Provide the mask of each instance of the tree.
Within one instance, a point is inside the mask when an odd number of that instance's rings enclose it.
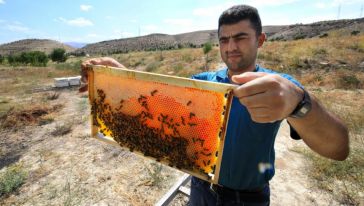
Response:
[[[208,64],[210,61],[209,57],[208,55],[211,50],[212,50],[212,46],[211,42],[208,42],[204,44],[203,47],[203,52],[205,55],[205,71],[208,71],[209,70],[208,65]]]
[[[4,60],[4,58],[0,53],[0,64],[2,64]]]
[[[22,52],[21,54],[15,55],[10,54],[7,58],[9,64],[14,66],[18,65],[22,65],[41,66],[46,66],[48,61],[49,60],[47,55],[43,52],[39,51],[31,51],[29,52]]]
[[[50,55],[50,59],[51,58],[53,62],[65,62],[67,58],[65,49],[61,48],[55,48]]]

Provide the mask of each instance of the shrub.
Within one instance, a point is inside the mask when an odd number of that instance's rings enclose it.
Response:
[[[4,56],[0,55],[0,64],[2,64],[4,60]]]
[[[212,44],[209,42],[208,42],[204,44],[203,47],[203,52],[205,55],[205,71],[208,71],[209,70],[208,63],[210,62],[209,57],[208,53],[209,55],[209,53],[212,49]]]
[[[51,58],[53,62],[65,62],[67,59],[67,57],[65,53],[66,53],[65,49],[61,48],[55,48],[50,55],[50,59]]]
[[[51,132],[51,135],[56,136],[62,136],[71,132],[72,130],[72,124],[74,123],[69,122],[67,123],[62,124],[58,124],[54,127],[56,128]]]
[[[26,173],[21,165],[13,165],[5,169],[5,171],[0,174],[0,197],[4,195],[8,194],[14,191],[20,187],[25,181],[27,177],[27,173]]]
[[[312,52],[314,55],[324,55],[328,54],[327,50],[324,48],[314,48]]]
[[[149,63],[146,67],[145,71],[150,72],[152,72],[156,70],[160,65],[160,63],[158,62],[151,62],[153,63]]]
[[[320,35],[319,34],[319,38],[324,38],[328,37],[328,34],[326,33],[324,33]]]
[[[300,33],[296,34],[293,38],[294,40],[305,39],[306,37],[306,35],[302,33]]]
[[[356,89],[360,88],[360,81],[355,74],[346,74],[341,76],[340,75],[339,81],[339,85],[337,85],[341,88],[348,89]]]
[[[351,36],[352,34],[354,36],[359,34],[361,32],[357,30],[355,30],[351,32]]]

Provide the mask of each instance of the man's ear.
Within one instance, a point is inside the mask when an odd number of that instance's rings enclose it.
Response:
[[[264,43],[266,39],[266,34],[262,32],[259,36],[258,39],[258,48],[260,48]]]

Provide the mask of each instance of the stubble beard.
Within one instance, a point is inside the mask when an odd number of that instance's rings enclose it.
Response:
[[[254,61],[256,60],[251,61],[246,59],[242,56],[240,60],[241,61],[235,62],[229,62],[229,61],[227,58],[225,62],[229,70],[233,72],[234,73],[241,73],[249,71],[250,69],[249,67],[256,62]]]

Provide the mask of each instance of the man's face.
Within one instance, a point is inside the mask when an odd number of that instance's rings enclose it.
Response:
[[[219,37],[220,51],[222,59],[226,64],[231,72],[236,73],[240,73],[248,71],[253,71],[255,67],[255,62],[257,54],[258,49],[263,43],[266,35],[262,34],[257,37],[256,32],[251,25],[250,20],[242,20],[235,24],[227,25],[220,25]]]

